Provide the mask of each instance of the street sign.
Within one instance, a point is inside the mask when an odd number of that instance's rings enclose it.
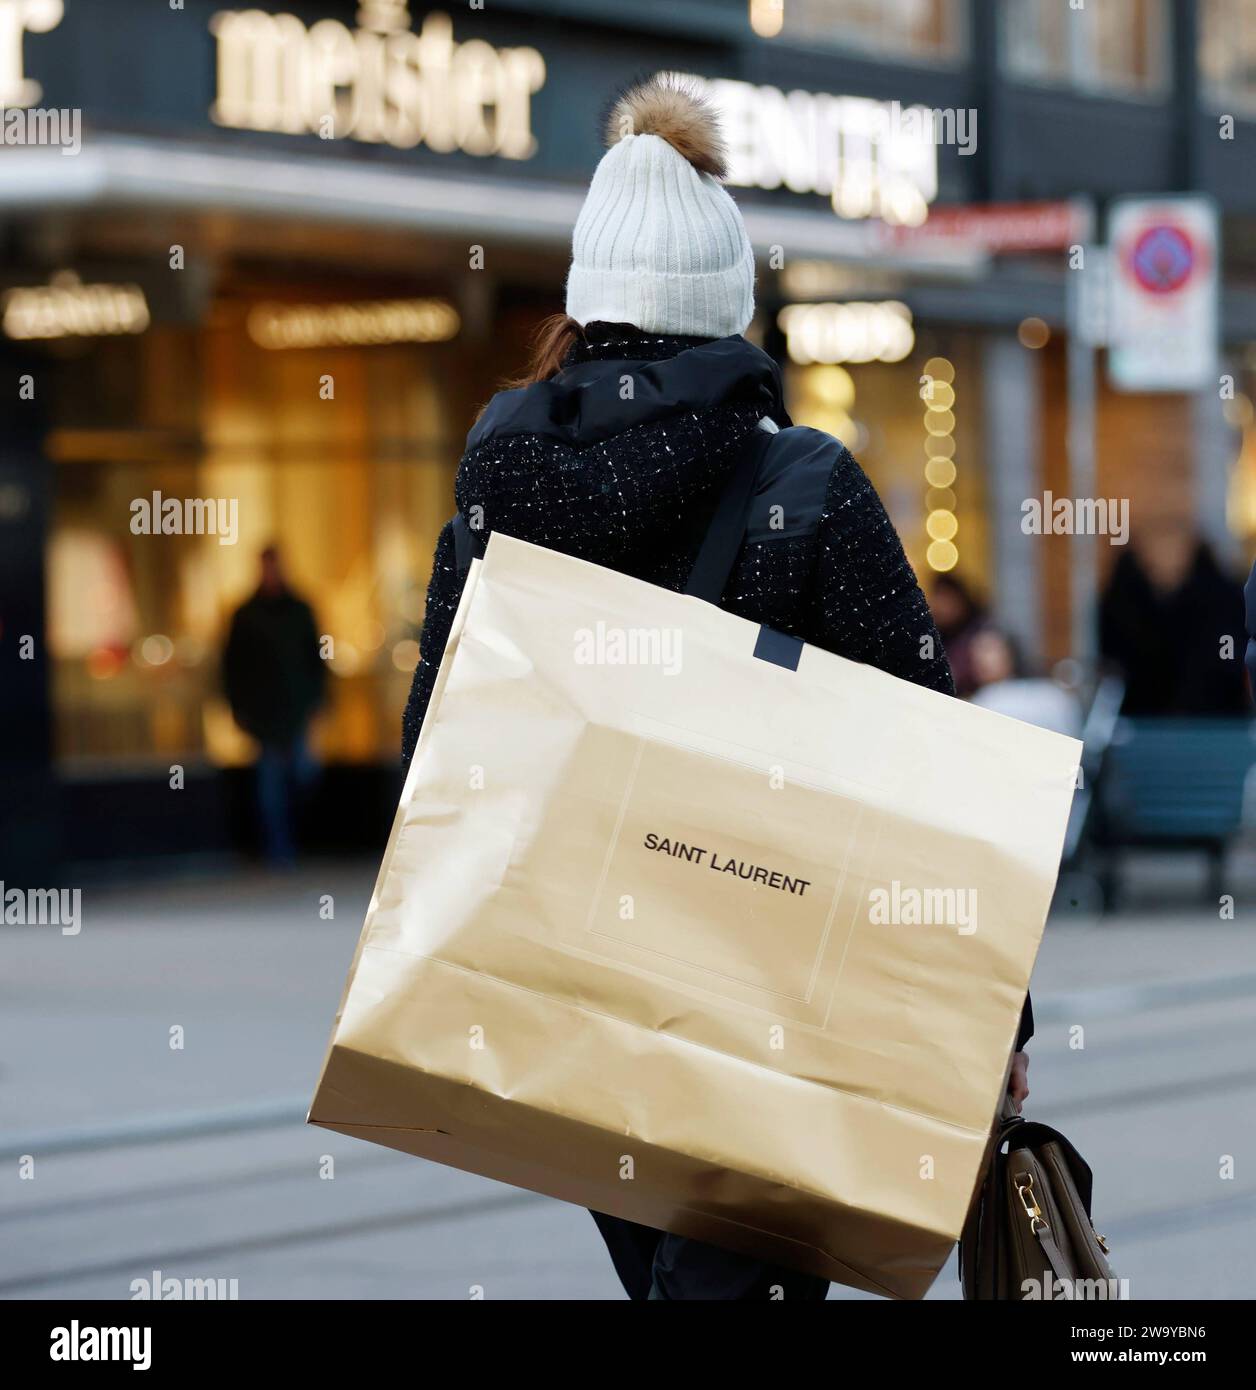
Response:
[[[1026,203],[941,206],[931,208],[927,220],[915,226],[886,226],[882,232],[883,239],[897,246],[921,246],[940,243],[957,243],[979,248],[991,254],[1019,254],[1062,250],[1084,241],[1091,232],[1085,205],[1075,199]]]
[[[1217,294],[1218,238],[1216,208],[1205,197],[1127,198],[1113,205],[1109,223],[1111,314],[1108,368],[1112,386],[1121,391],[1197,391],[1215,384],[1218,370],[1218,319]]]

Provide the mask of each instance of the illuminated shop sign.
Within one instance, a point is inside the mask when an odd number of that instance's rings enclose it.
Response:
[[[210,117],[224,127],[388,144],[402,149],[422,145],[436,151],[527,160],[537,148],[531,125],[531,98],[546,81],[542,55],[531,47],[496,48],[480,38],[455,43],[450,17],[431,12],[415,34],[405,0],[367,0],[357,11],[357,28],[329,18],[307,25],[291,14],[270,14],[257,9],[221,11],[209,23],[217,45],[217,98]]]
[[[25,77],[23,48],[25,33],[45,33],[55,28],[64,16],[64,0],[0,0],[0,111],[5,107],[30,107],[42,98],[41,84]]]
[[[450,340],[460,330],[460,315],[450,303],[437,299],[413,299],[334,304],[285,304],[268,302],[257,305],[248,315],[247,326],[251,339],[265,349],[284,349],[342,345],[374,345],[405,342],[434,342]]]
[[[136,284],[83,284],[75,272],[63,271],[52,276],[49,284],[11,289],[0,298],[0,309],[5,334],[11,339],[22,340],[105,336],[143,333],[150,323],[149,309],[142,289]]]
[[[770,189],[785,187],[795,192],[828,195],[835,213],[849,219],[878,218],[897,226],[923,223],[938,192],[937,142],[946,135],[932,109],[864,98],[795,90],[787,93],[776,88],[727,79],[711,80],[678,74],[702,88],[718,110],[729,151],[729,182],[737,186]]]
[[[901,361],[913,350],[915,340],[911,313],[908,306],[898,301],[873,302],[790,304],[779,310],[778,324],[785,333],[789,358],[797,364],[892,362]]]

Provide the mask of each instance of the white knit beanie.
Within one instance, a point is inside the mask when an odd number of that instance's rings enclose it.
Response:
[[[741,215],[720,181],[727,169],[716,115],[704,97],[674,78],[659,76],[633,87],[617,101],[607,121],[608,150],[599,163],[573,233],[573,258],[566,289],[566,313],[583,325],[596,321],[632,324],[646,332],[718,338],[744,332],[754,314],[754,257]]]

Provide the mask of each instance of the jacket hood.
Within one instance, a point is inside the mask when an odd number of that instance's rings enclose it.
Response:
[[[738,335],[675,349],[683,340],[654,337],[596,342],[581,346],[558,374],[547,381],[495,394],[467,438],[468,453],[491,440],[514,435],[536,435],[577,450],[603,443],[630,430],[659,423],[680,415],[731,407],[748,408],[769,416],[782,428],[786,423],[780,369],[770,356]],[[625,400],[625,377],[630,379],[631,395]]]
[[[597,325],[571,350],[562,369],[550,380],[495,395],[470,433],[455,485],[456,502],[469,527],[485,535],[494,530],[626,569],[643,562],[644,554],[668,548],[686,548],[703,513],[763,416],[786,426],[779,370],[771,358],[739,336],[705,341],[644,334],[625,326]]]

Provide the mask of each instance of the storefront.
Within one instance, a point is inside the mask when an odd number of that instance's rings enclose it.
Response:
[[[84,772],[110,763],[245,762],[252,751],[230,719],[218,688],[217,660],[227,615],[256,585],[259,552],[276,543],[295,587],[311,602],[329,644],[332,699],[318,729],[319,751],[327,761],[367,762],[389,758],[395,714],[408,686],[423,607],[423,584],[439,527],[451,508],[452,469],[483,384],[504,371],[531,321],[531,311],[501,310],[492,341],[464,332],[462,314],[443,293],[450,279],[335,274],[335,299],[327,294],[327,270],[249,265],[239,258],[217,280],[197,323],[153,325],[140,336],[68,349],[58,362],[46,452],[57,482],[47,561],[57,749],[60,760]],[[205,515],[188,509],[188,499],[206,499]]]
[[[750,32],[659,37],[602,23],[582,29],[517,5],[455,15],[394,0],[228,9],[200,0],[172,10],[55,0],[15,24],[6,101],[11,110],[0,190],[9,250],[4,289],[5,367],[30,385],[19,434],[7,441],[1,498],[25,546],[7,553],[5,583],[42,596],[5,616],[35,639],[14,702],[9,751],[27,766],[35,815],[21,836],[26,852],[70,859],[131,858],[157,851],[224,851],[232,842],[239,769],[253,754],[221,698],[220,655],[231,612],[255,587],[259,550],[273,542],[329,638],[330,697],[315,736],[327,773],[321,824],[330,844],[375,841],[395,790],[398,723],[416,653],[435,534],[452,509],[452,481],[464,433],[478,406],[521,361],[534,324],[561,306],[567,239],[597,152],[600,108],[610,90],[644,68],[668,66],[710,79],[737,110],[740,195],[763,267],[759,337],[780,350],[778,248],[827,264],[869,261],[868,215],[917,220],[957,172],[915,133],[889,136],[877,162],[866,132],[881,103],[819,90],[787,110],[762,83],[742,80]],[[794,375],[800,416],[824,407]]]
[[[920,573],[954,570],[983,590],[1006,578],[992,523],[1022,483],[995,470],[1019,421],[1054,413],[1035,354],[1015,337],[1025,313],[1063,323],[1064,275],[1004,267],[992,282],[988,255],[966,244],[916,245],[884,230],[920,224],[930,208],[980,198],[980,163],[962,121],[974,97],[970,78],[950,68],[886,69],[758,39],[741,5],[699,2],[660,31],[614,7],[507,3],[464,11],[395,0],[314,0],[230,9],[219,0],[188,0],[180,7],[47,0],[22,21],[0,0],[9,35],[0,208],[6,244],[1,350],[7,379],[28,383],[0,460],[0,520],[6,632],[33,636],[29,659],[5,667],[6,761],[26,769],[20,852],[72,861],[225,850],[238,839],[232,811],[251,750],[220,695],[219,658],[230,613],[255,587],[259,550],[273,541],[329,638],[330,698],[315,737],[328,772],[318,822],[328,845],[378,844],[396,791],[399,716],[415,659],[433,541],[452,508],[452,481],[467,426],[499,381],[518,370],[536,322],[561,307],[570,231],[599,151],[600,114],[609,92],[644,70],[666,68],[700,77],[726,113],[736,193],[759,259],[758,315],[750,333],[785,364],[792,414],[847,440],[874,480]],[[931,111],[956,121],[940,131],[922,121]]]

